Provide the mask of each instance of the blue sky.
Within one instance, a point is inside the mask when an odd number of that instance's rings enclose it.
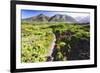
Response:
[[[89,13],[80,13],[76,12],[78,13],[70,12],[62,12],[56,11],[58,12],[53,11],[49,11],[37,10],[21,10],[21,19],[28,18],[34,16],[36,16],[40,14],[43,14],[50,17],[56,14],[62,14],[71,16],[75,18],[78,17],[84,17],[89,16]]]

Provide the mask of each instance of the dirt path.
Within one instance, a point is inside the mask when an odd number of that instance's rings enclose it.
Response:
[[[56,39],[55,35],[54,34],[54,38],[51,44],[50,49],[50,53],[49,51],[48,56],[51,56],[54,48]]]

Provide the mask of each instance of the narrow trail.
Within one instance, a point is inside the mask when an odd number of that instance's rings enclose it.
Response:
[[[55,44],[56,38],[54,34],[54,38],[50,46],[50,53],[49,51],[48,56],[51,56],[53,52],[54,47],[56,43]]]

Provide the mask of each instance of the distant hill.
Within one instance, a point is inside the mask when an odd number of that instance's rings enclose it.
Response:
[[[45,14],[39,14],[39,15],[28,18],[22,19],[22,21],[33,22],[48,22],[49,18],[50,17],[43,15]]]
[[[77,17],[76,19],[78,23],[88,23],[89,25],[90,21],[90,17],[88,16],[84,17],[85,18],[81,17]]]
[[[22,21],[31,22],[63,22],[74,23],[78,22],[72,17],[67,15],[57,14],[51,17],[47,16],[43,14],[40,14],[36,16],[33,16],[29,18],[22,19]]]
[[[80,23],[80,24],[84,23],[87,24],[85,23],[89,24],[90,22],[90,17],[89,16],[85,17],[80,17],[74,18],[71,16],[60,14],[55,14],[55,15],[50,17],[43,14],[38,14],[40,15],[30,17],[28,18],[22,19],[22,21],[29,22],[60,22],[73,23]]]

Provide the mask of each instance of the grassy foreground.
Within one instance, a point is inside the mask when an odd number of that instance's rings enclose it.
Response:
[[[75,60],[81,60],[88,59],[90,58],[89,54],[90,48],[90,30],[89,32],[90,26],[85,24],[83,25],[68,23],[22,23],[21,26],[21,47],[22,45],[21,50],[22,50],[21,53],[21,62],[24,63],[29,63],[40,62],[44,62],[48,61],[48,53],[50,52],[50,48],[52,43],[55,38],[56,40],[55,45],[53,50],[52,53],[51,57],[53,58],[52,61],[58,61]]]

